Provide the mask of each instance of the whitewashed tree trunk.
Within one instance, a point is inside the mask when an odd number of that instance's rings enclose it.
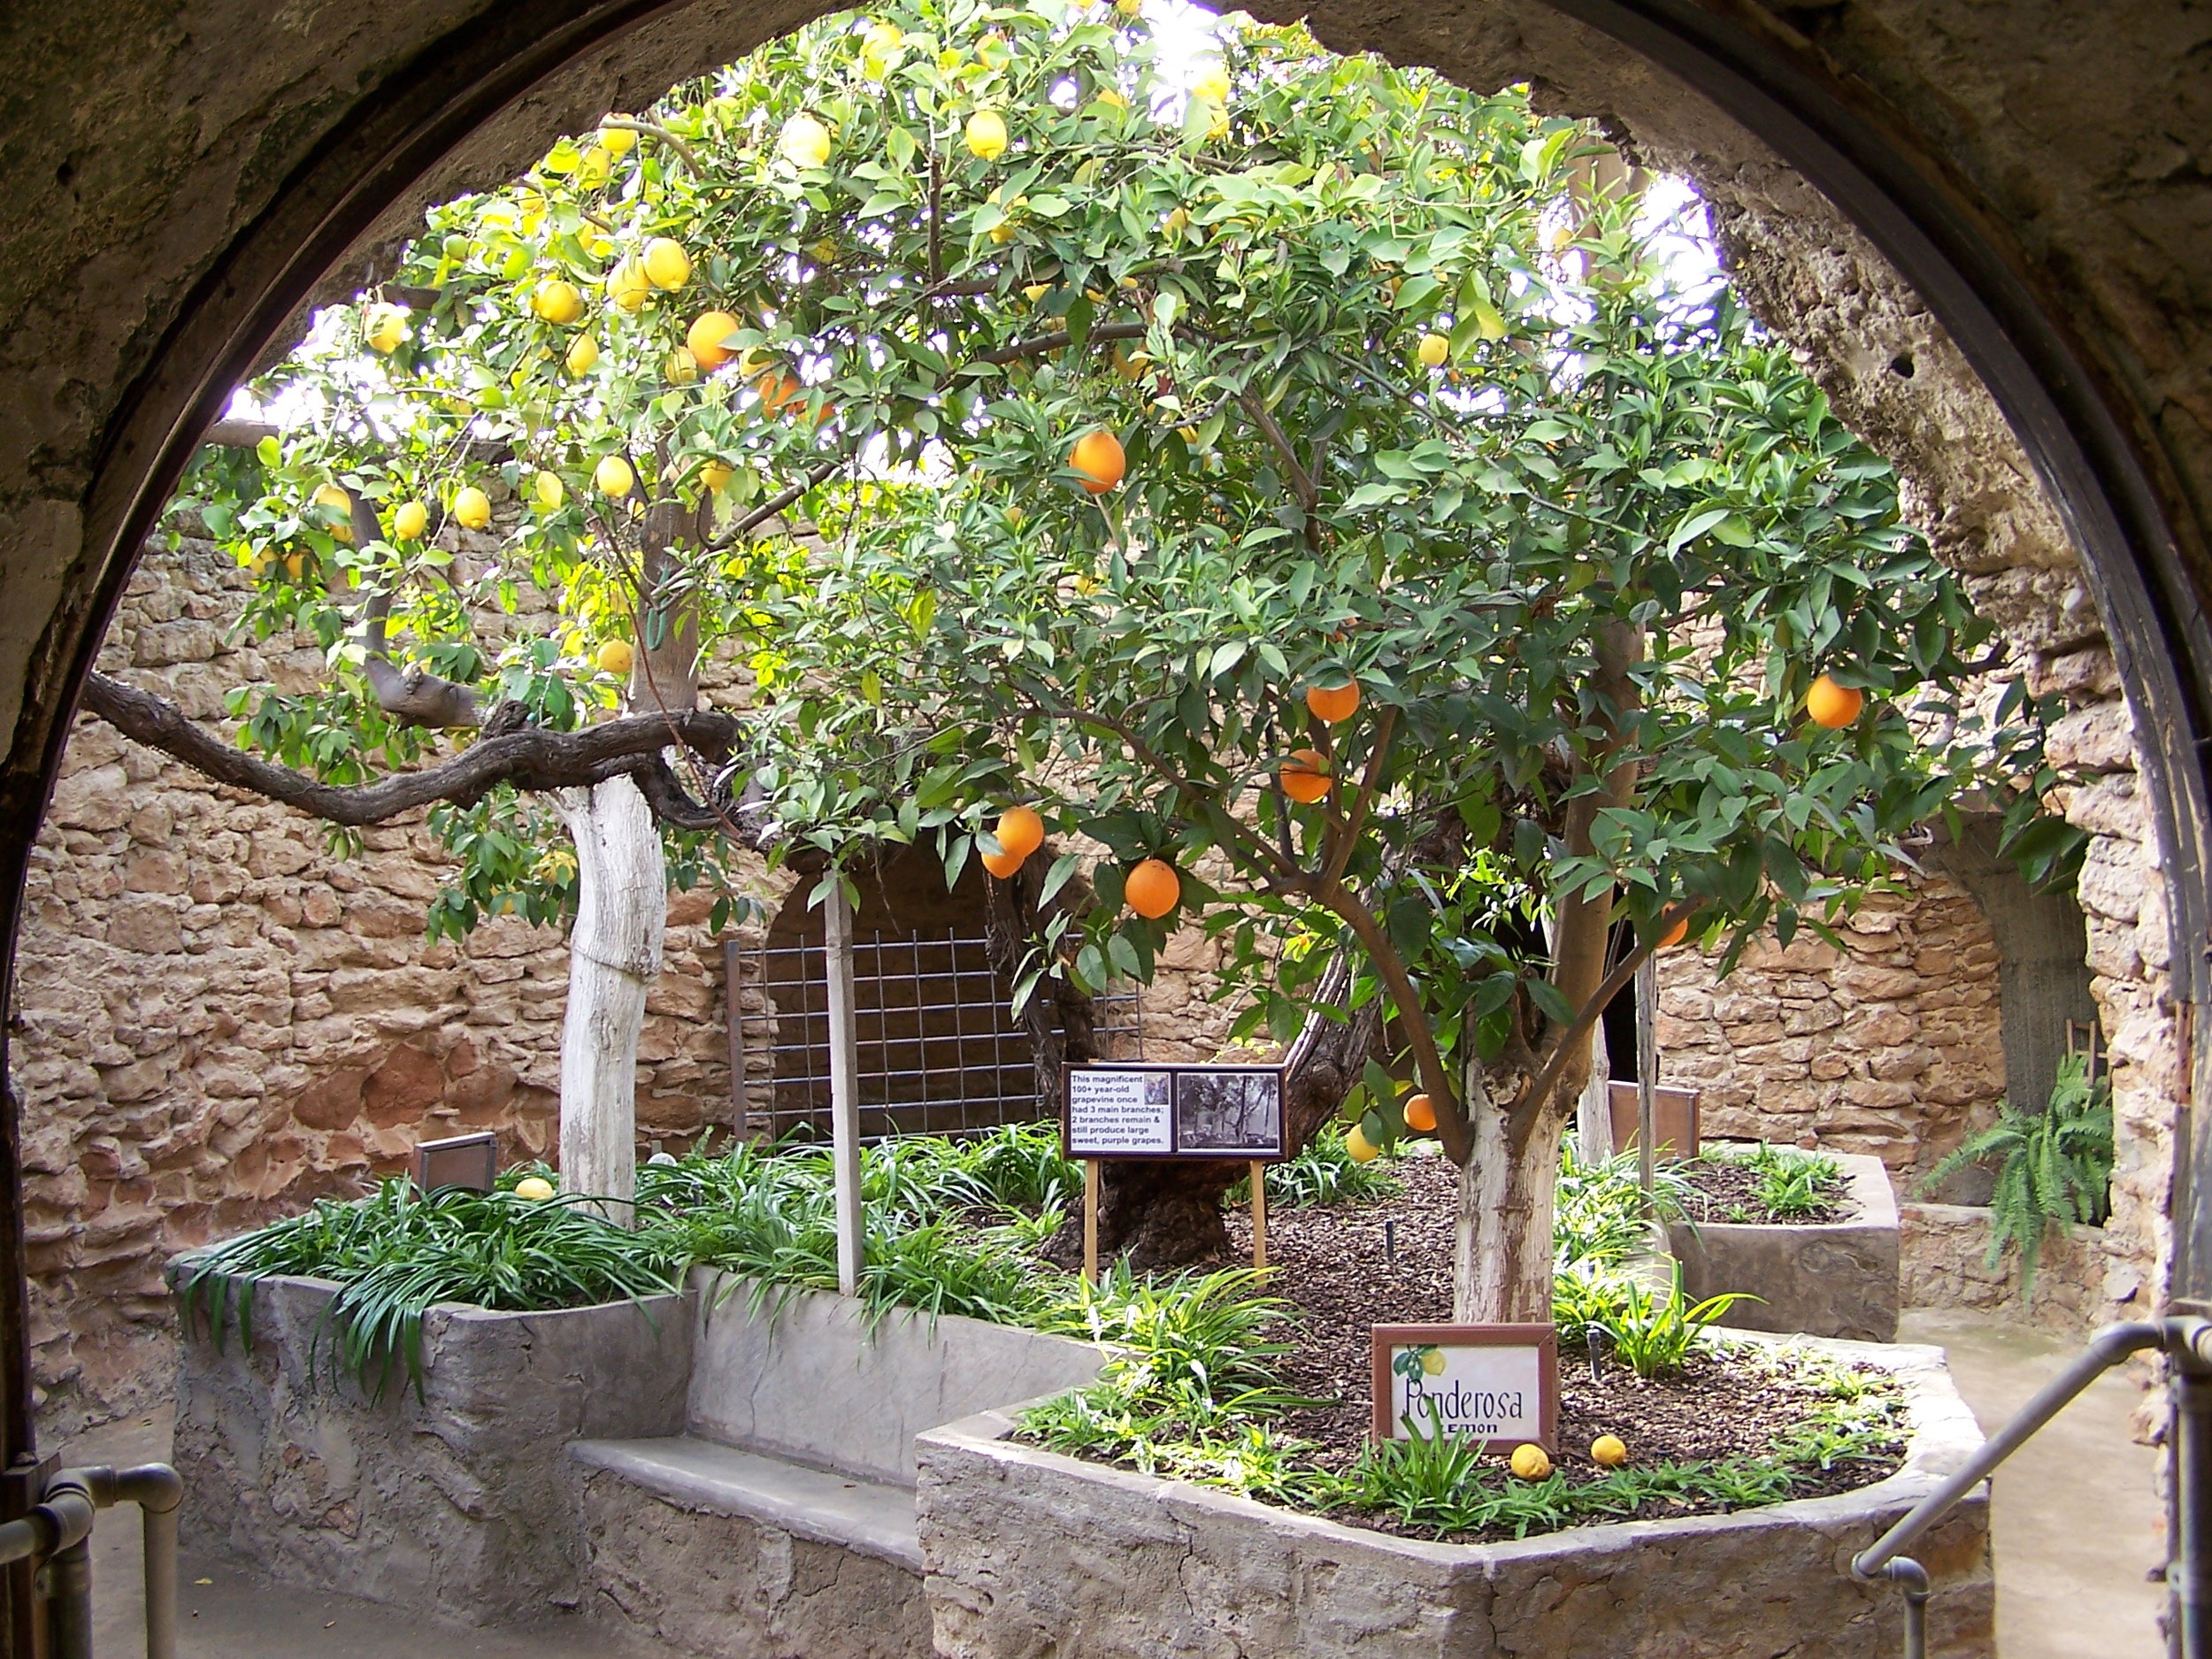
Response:
[[[1591,1076],[1578,1100],[1576,1132],[1579,1156],[1587,1164],[1609,1160],[1615,1151],[1611,1127],[1610,1098],[1611,1085],[1609,1048],[1601,1020],[1593,1029]]]
[[[1550,1323],[1555,1186],[1566,1119],[1563,1113],[1544,1111],[1517,1157],[1506,1144],[1504,1115],[1493,1103],[1477,1067],[1469,1067],[1467,1105],[1474,1139],[1473,1153],[1460,1172],[1455,1216],[1454,1321],[1459,1323]]]
[[[571,935],[570,980],[563,1036],[559,1116],[561,1177],[564,1189],[622,1202],[607,1206],[611,1219],[629,1224],[635,1177],[635,1083],[637,1057],[648,990],[661,968],[667,904],[664,849],[657,826],[641,792],[628,777],[618,777],[590,788],[555,790],[552,797],[573,840],[579,865],[580,909]]]

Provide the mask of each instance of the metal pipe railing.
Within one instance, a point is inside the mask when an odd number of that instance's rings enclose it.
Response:
[[[137,1503],[143,1517],[146,1659],[176,1659],[178,1514],[183,1494],[182,1479],[169,1464],[151,1463],[119,1470],[108,1465],[64,1469],[56,1474],[28,1516],[0,1525],[0,1563],[35,1558],[47,1563],[48,1659],[92,1659],[92,1580],[89,1540],[98,1510],[123,1502]]]
[[[2185,1659],[2212,1659],[2212,1320],[2191,1317],[2115,1324],[2097,1332],[2087,1349],[2041,1390],[1955,1471],[1850,1563],[1851,1574],[1863,1580],[1887,1579],[1905,1586],[1907,1659],[1924,1659],[1925,1609],[1932,1590],[1926,1569],[1903,1552],[1966,1498],[2016,1450],[2100,1377],[2138,1352],[2159,1348],[2175,1363],[2177,1380],[2177,1550],[2167,1578],[2177,1603],[2178,1644]]]

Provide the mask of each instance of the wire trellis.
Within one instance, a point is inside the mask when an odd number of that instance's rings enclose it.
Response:
[[[905,1134],[973,1133],[1040,1118],[1034,1046],[982,937],[944,932],[861,936],[853,941],[860,1133],[864,1141]],[[741,1135],[776,1140],[801,1129],[828,1138],[831,1126],[826,955],[823,943],[811,941],[727,950],[733,1115]],[[1133,987],[1095,997],[1096,1034],[1102,1053],[1118,1059],[1142,1058],[1141,1008]],[[771,1066],[767,1078],[747,1074],[748,1062],[762,1051],[764,1036]]]

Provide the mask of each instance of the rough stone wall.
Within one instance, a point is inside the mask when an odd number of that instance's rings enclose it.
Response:
[[[1963,889],[1941,876],[1927,876],[1909,893],[1874,893],[1840,931],[1841,950],[1805,932],[1785,949],[1770,938],[1751,947],[1729,978],[1716,979],[1713,958],[1682,951],[1662,958],[1659,985],[1661,1081],[1700,1087],[1703,1130],[1709,1136],[1793,1141],[1809,1134],[1834,1150],[1878,1155],[1906,1189],[1971,1131],[1991,1121],[2005,1086],[1996,945],[1981,909]]]
[[[81,720],[30,874],[19,964],[16,1083],[22,1100],[35,1378],[53,1421],[127,1409],[140,1388],[165,1388],[168,1310],[159,1265],[173,1251],[236,1233],[402,1168],[418,1140],[491,1128],[508,1160],[553,1156],[567,962],[564,934],[508,918],[485,922],[462,947],[425,941],[426,907],[449,861],[419,818],[368,831],[360,857],[334,857],[306,816],[212,782],[87,718]],[[230,641],[242,573],[211,544],[192,541],[142,562],[102,665],[173,698],[198,718],[219,718],[221,689],[265,678],[285,684],[319,671],[318,655]],[[707,929],[707,895],[672,895],[664,970],[649,994],[637,1089],[640,1136],[680,1148],[730,1113],[721,946]]]

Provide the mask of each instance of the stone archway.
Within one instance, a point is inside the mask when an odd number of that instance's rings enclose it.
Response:
[[[2206,786],[2200,740],[2212,734],[2203,500],[2212,487],[2212,357],[2200,342],[2207,302],[2168,279],[2202,262],[2201,185],[2194,157],[2171,133],[2203,131],[2208,89],[2191,53],[2202,30],[2178,4],[2078,20],[1950,2],[1777,10],[1676,0],[1479,0],[1404,13],[1332,0],[1311,10],[1315,32],[1337,50],[1380,50],[1477,84],[1532,79],[1552,106],[1604,120],[1647,158],[1699,180],[1747,293],[1808,352],[1848,419],[1897,456],[1944,548],[2020,602],[2016,630],[2062,619],[2039,647],[2047,673],[2096,691],[2063,739],[2095,782],[2072,810],[2154,879],[2147,905],[2093,923],[2093,949],[2139,1061],[2145,1156],[2135,1201],[2154,1266],[2167,1202],[2152,1151],[2184,1133],[2185,1070],[2171,1009],[2204,999]],[[16,392],[0,451],[0,721],[12,733],[0,788],[0,933],[12,944],[24,862],[79,681],[151,516],[229,388],[319,294],[354,284],[424,201],[512,173],[552,134],[743,51],[829,6],[725,0],[337,1],[312,14],[204,0],[159,12],[13,14],[0,30],[19,70],[7,152],[19,186],[0,288],[17,325],[1,348]],[[0,1325],[10,1336],[0,1410],[0,1461],[28,1448],[19,1216],[0,1219]],[[2174,1287],[2197,1303],[2212,1292],[2212,1206],[2186,1203]],[[2067,111],[2072,87],[2130,88]],[[2124,685],[2142,741],[2129,743]],[[14,1188],[13,1133],[0,1185]]]

